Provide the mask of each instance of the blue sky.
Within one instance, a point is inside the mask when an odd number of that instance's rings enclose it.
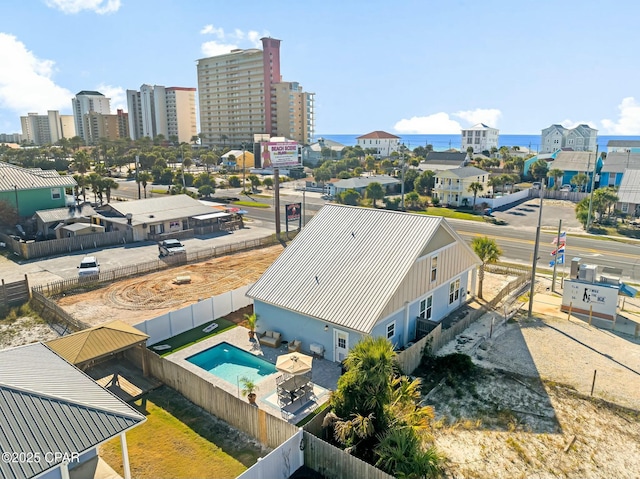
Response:
[[[0,20],[0,133],[21,132],[19,116],[54,109],[71,114],[71,98],[80,90],[98,90],[112,98],[112,108],[126,108],[125,89],[137,89],[144,83],[168,86],[197,87],[195,60],[235,48],[253,48],[262,35],[281,39],[281,72],[285,81],[299,81],[306,91],[316,92],[316,131],[320,134],[363,134],[376,129],[400,134],[419,133],[459,133],[459,129],[482,121],[506,134],[536,134],[554,122],[570,126],[586,122],[604,135],[640,135],[639,36],[635,19],[640,17],[640,2],[620,0],[605,3],[592,1],[434,0],[270,1],[236,0],[4,0]]]

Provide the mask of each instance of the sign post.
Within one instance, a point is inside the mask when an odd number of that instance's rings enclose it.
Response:
[[[289,233],[289,221],[293,222],[298,221],[298,229],[301,229],[301,221],[302,217],[301,212],[301,203],[293,203],[291,204],[287,204],[285,208],[286,210],[286,232]]]
[[[552,292],[556,292],[556,287],[557,269],[557,265],[558,261],[554,261],[553,267],[552,288]],[[560,237],[561,237],[562,219],[560,219],[559,222],[558,232],[556,240],[557,248],[557,250],[561,247],[559,246],[561,242]],[[556,258],[558,258],[558,256],[556,253]]]

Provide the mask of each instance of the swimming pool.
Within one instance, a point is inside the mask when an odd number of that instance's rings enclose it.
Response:
[[[239,378],[247,377],[257,383],[267,376],[276,372],[275,366],[261,358],[225,342],[223,342],[206,350],[186,358],[187,361],[232,384],[237,384]]]

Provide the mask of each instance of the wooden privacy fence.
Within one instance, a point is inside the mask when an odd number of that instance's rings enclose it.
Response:
[[[394,479],[394,477],[371,465],[320,439],[307,431],[303,431],[304,445],[304,464],[308,467],[321,474],[325,479],[342,479],[347,478],[370,479]]]
[[[168,256],[161,259],[101,271],[98,275],[88,278],[82,278],[76,277],[57,281],[43,285],[34,286],[34,289],[48,296],[60,294],[67,291],[94,285],[98,285],[166,269],[177,266],[200,262],[212,258],[273,245],[280,242],[274,235],[267,237],[218,246],[193,252],[189,252],[185,255]]]
[[[65,311],[53,301],[40,292],[33,289],[31,298],[33,307],[43,318],[53,320],[57,322],[65,324],[68,328],[74,331],[78,331],[89,328],[90,326],[81,321],[78,320]]]
[[[131,348],[124,353],[130,360],[142,368],[143,356],[146,363],[148,373],[181,394],[190,401],[236,428],[250,435],[268,447],[275,448],[286,441],[298,431],[297,427],[256,407],[232,395],[193,373],[145,348]]]
[[[1,282],[0,295],[0,306],[7,307],[13,306],[25,303],[29,301],[30,297],[29,287],[27,275],[25,273],[24,280],[9,283],[5,283],[3,278]]]
[[[24,242],[18,241],[7,235],[3,235],[3,241],[17,254],[23,258],[28,259],[57,255],[82,250],[133,242],[133,234],[131,230],[116,231],[77,236],[45,241],[31,242]]]
[[[442,329],[442,323],[440,323],[428,334],[413,345],[397,354],[396,360],[401,370],[406,374],[412,374],[414,370],[418,367],[422,359],[425,349],[431,354],[435,354],[438,350],[458,335],[489,310],[494,308],[507,296],[516,291],[529,281],[529,277],[523,274],[508,284],[490,301],[485,304],[482,308],[471,311],[462,319],[454,323],[447,329]]]

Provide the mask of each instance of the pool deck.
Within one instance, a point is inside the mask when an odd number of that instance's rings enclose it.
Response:
[[[256,391],[258,407],[275,416],[294,424],[300,421],[316,408],[329,399],[329,392],[335,390],[337,386],[337,381],[341,373],[340,364],[323,359],[314,358],[312,368],[312,379],[315,397],[303,405],[298,401],[282,410],[275,401],[276,383],[276,377],[283,373],[277,372],[258,382]],[[187,361],[186,358],[224,342],[231,344],[250,353],[257,355],[275,365],[277,357],[289,353],[286,345],[277,348],[273,348],[261,346],[257,340],[250,342],[247,328],[238,326],[211,337],[196,344],[166,356],[165,359],[175,363],[231,394],[242,399],[247,400],[240,394],[240,384],[232,384]],[[302,350],[304,354],[312,354]]]

